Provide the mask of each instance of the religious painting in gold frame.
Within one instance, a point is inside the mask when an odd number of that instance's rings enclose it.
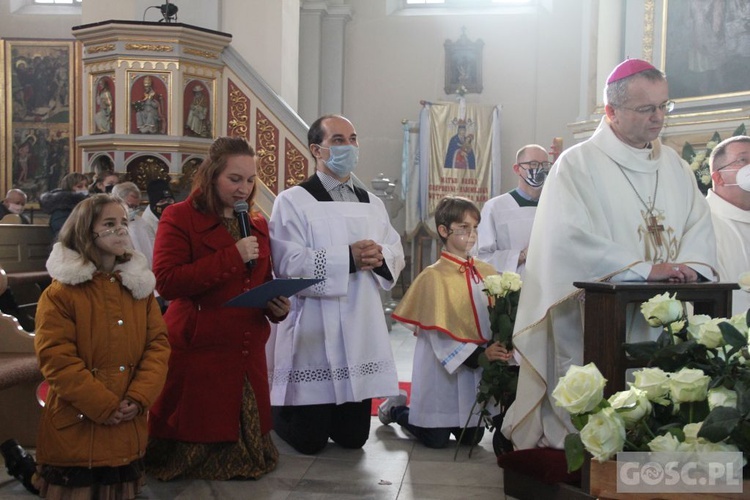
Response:
[[[661,20],[660,24],[646,22],[645,28],[645,41],[652,37],[654,31],[661,31],[659,52],[661,56],[658,67],[666,73],[669,82],[670,98],[687,105],[707,105],[729,101],[746,100],[750,98],[750,81],[747,76],[750,72],[750,1],[658,0],[646,0],[646,13],[655,8],[655,18]]]
[[[445,93],[449,95],[454,94],[481,93],[483,89],[482,80],[482,55],[484,42],[480,39],[473,42],[468,39],[465,28],[462,28],[462,33],[458,40],[454,41],[448,40],[444,41],[445,55]]]
[[[0,134],[3,138],[0,145],[0,153],[4,166],[0,181],[2,194],[12,187],[21,189],[28,195],[28,207],[37,208],[40,195],[57,187],[61,178],[69,172],[73,163],[75,130],[76,96],[74,81],[78,57],[75,45],[73,41],[12,39],[2,41],[0,53],[4,98],[0,106],[4,118],[0,124]]]

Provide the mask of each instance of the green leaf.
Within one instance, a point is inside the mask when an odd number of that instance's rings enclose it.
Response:
[[[584,447],[579,433],[575,433],[566,435],[564,444],[566,460],[568,465],[568,472],[572,472],[581,468],[584,462]]]
[[[732,135],[733,136],[746,135],[746,128],[744,123],[741,123],[735,130]]]
[[[575,415],[571,415],[571,420],[575,428],[580,431],[587,423],[589,418],[589,414],[579,414]]]
[[[655,341],[647,341],[645,342],[630,343],[624,345],[625,351],[628,357],[638,361],[650,361],[656,353],[659,347]]]
[[[685,142],[685,143],[682,150],[682,157],[686,162],[690,163],[695,155],[695,153],[694,149],[690,143],[689,142]]]
[[[721,441],[729,436],[738,424],[741,418],[740,412],[737,409],[728,407],[716,407],[706,418],[699,431],[698,436],[707,439],[712,442],[716,443]]]
[[[724,341],[729,345],[733,347],[738,347],[740,348],[748,344],[747,340],[744,335],[740,332],[732,325],[728,322],[721,322],[718,326],[722,334]]]

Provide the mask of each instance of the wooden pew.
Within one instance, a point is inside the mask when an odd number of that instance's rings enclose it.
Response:
[[[33,317],[35,313],[36,303],[41,292],[51,281],[46,268],[46,263],[52,243],[52,235],[49,227],[40,225],[10,224],[1,224],[0,229],[0,265],[7,274],[7,281],[20,307],[21,311]]]
[[[36,388],[43,378],[38,368],[33,342],[34,334],[23,330],[18,322],[13,316],[0,314],[0,443],[14,437],[22,446],[35,447],[37,430],[41,413],[41,408],[36,399]]]

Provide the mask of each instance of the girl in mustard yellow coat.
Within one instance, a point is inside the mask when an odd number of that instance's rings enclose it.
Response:
[[[43,292],[38,305],[35,346],[40,368],[50,387],[40,426],[37,448],[37,474],[34,483],[46,499],[71,498],[134,498],[144,483],[142,460],[147,442],[146,412],[162,389],[166,377],[169,348],[165,325],[153,293],[155,278],[142,254],[132,251],[127,231],[128,215],[123,204],[107,194],[98,194],[77,205],[63,227],[46,265],[54,282]]]

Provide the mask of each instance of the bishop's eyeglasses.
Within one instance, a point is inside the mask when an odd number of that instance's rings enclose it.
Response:
[[[619,108],[628,110],[644,115],[651,115],[655,114],[657,110],[661,111],[666,114],[667,114],[673,111],[675,107],[675,101],[669,100],[659,105],[646,105],[640,106],[636,108],[632,108],[624,106],[614,106],[615,108]]]

